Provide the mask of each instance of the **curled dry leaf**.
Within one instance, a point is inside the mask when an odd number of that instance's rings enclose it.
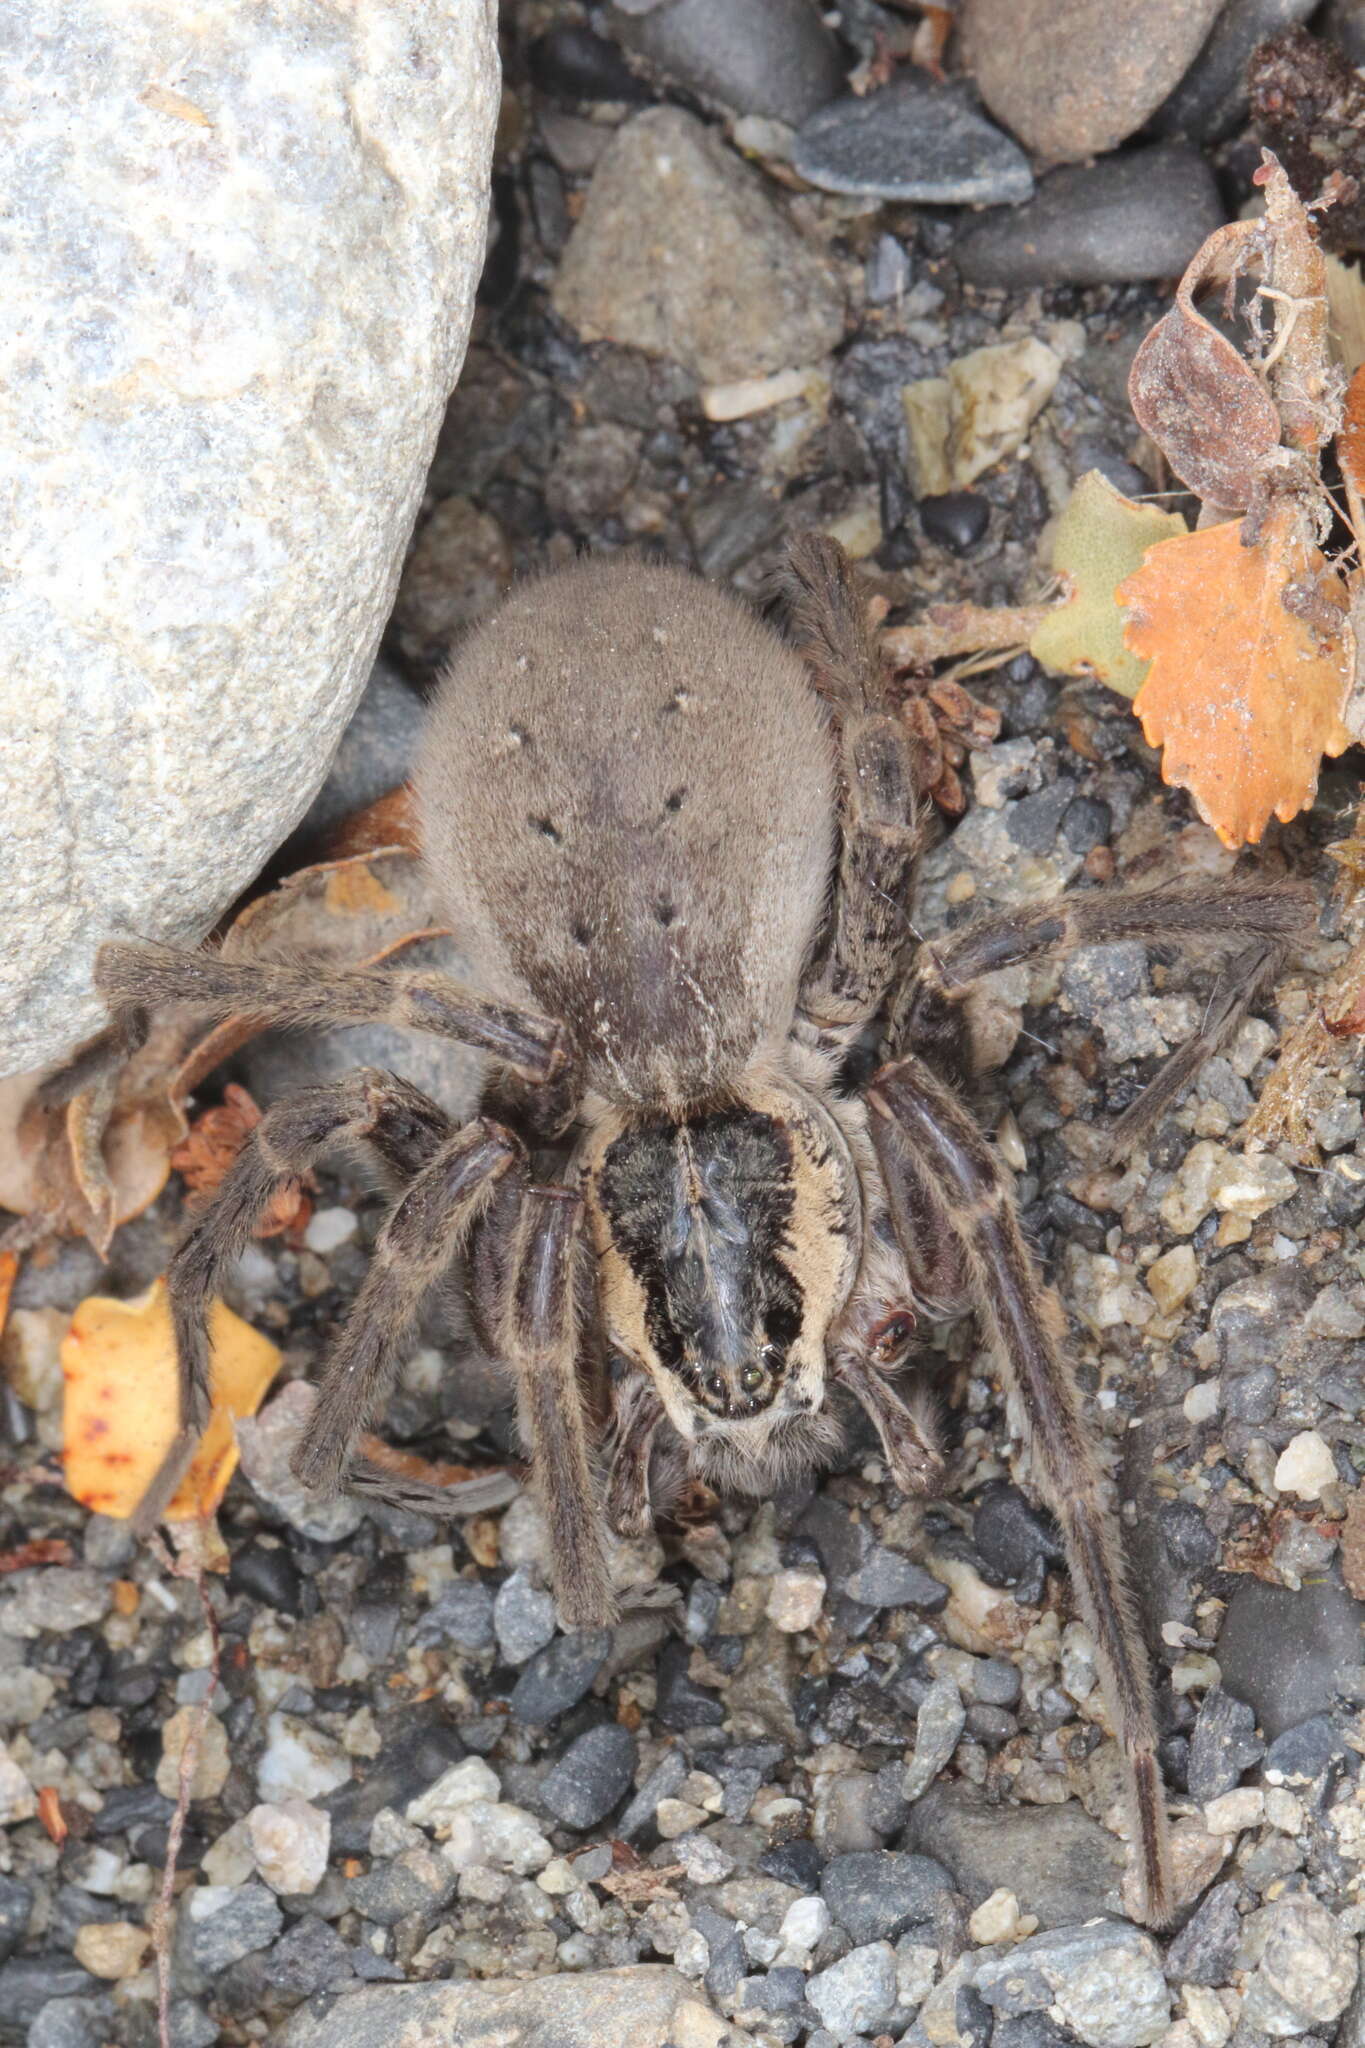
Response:
[[[1114,596],[1119,582],[1139,568],[1147,548],[1187,531],[1181,515],[1127,499],[1096,469],[1081,476],[1058,520],[1052,543],[1052,567],[1067,578],[1067,599],[1043,617],[1029,642],[1029,650],[1044,667],[1066,675],[1088,674],[1130,699],[1146,677],[1147,665],[1125,646],[1123,618]]]
[[[1275,405],[1261,379],[1235,346],[1195,309],[1194,294],[1250,251],[1258,232],[1258,223],[1238,222],[1215,231],[1184,272],[1173,307],[1151,330],[1136,353],[1129,376],[1129,398],[1136,420],[1162,452],[1174,473],[1200,497],[1232,511],[1250,505],[1261,463],[1280,442],[1282,425]]]
[[[170,1162],[194,1194],[206,1200],[216,1192],[252,1130],[260,1123],[262,1113],[246,1089],[231,1082],[225,1089],[223,1102],[204,1111],[192,1124],[186,1137],[173,1151]],[[291,1180],[280,1187],[254,1228],[254,1236],[264,1238],[304,1227],[313,1207],[305,1188],[315,1186],[311,1174],[305,1181]]]
[[[1228,847],[1259,841],[1271,814],[1286,822],[1313,800],[1321,756],[1341,753],[1350,738],[1342,722],[1349,682],[1349,635],[1345,629],[1346,591],[1312,542],[1306,518],[1294,499],[1275,502],[1254,545],[1243,546],[1241,522],[1227,522],[1157,544],[1115,594],[1130,612],[1127,646],[1152,664],[1134,705],[1149,743],[1163,747],[1163,780],[1189,789],[1203,816]]]
[[[204,1078],[259,1031],[257,1019],[232,1016],[207,1031],[191,1008],[180,1007],[156,1019],[145,1045],[116,1071],[102,1076],[64,1107],[49,1110],[36,1103],[31,1075],[0,1080],[0,1206],[24,1220],[3,1233],[18,1248],[52,1236],[85,1235],[103,1257],[118,1226],[144,1211],[166,1185],[173,1152],[187,1136],[185,1103]],[[223,942],[232,957],[285,957],[326,967],[378,965],[411,944],[443,932],[414,855],[407,847],[386,847],[303,870],[245,906]],[[396,831],[395,812],[382,821]]]
[[[87,1507],[106,1516],[131,1516],[174,1439],[178,1406],[178,1367],[165,1280],[159,1278],[147,1292],[129,1303],[92,1295],[78,1306],[60,1351],[64,1378],[63,1460],[67,1490]],[[278,1348],[217,1300],[209,1310],[212,1404],[210,1421],[184,1479],[167,1510],[167,1520],[212,1516],[239,1461],[233,1419],[254,1415],[282,1360]]]

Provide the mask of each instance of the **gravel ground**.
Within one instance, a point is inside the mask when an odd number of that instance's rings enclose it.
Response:
[[[556,1634],[541,1521],[529,1495],[453,1529],[398,1510],[306,1504],[271,1461],[302,1396],[288,1388],[268,1406],[220,1517],[232,1569],[209,1584],[222,1650],[184,1838],[171,2037],[178,2048],[270,2038],[297,2048],[378,2048],[408,2019],[426,2039],[535,2048],[907,2043],[913,2048],[1250,2048],[1272,2039],[1365,2044],[1356,1941],[1365,1924],[1364,1606],[1348,1592],[1337,1553],[1365,1457],[1365,1130],[1350,1043],[1315,1104],[1312,1148],[1244,1153],[1239,1138],[1281,1042],[1345,947],[1344,914],[1329,908],[1324,930],[1129,1162],[1097,1166],[1094,1139],[1202,1016],[1212,964],[1129,943],[994,977],[976,1007],[982,1115],[1012,1172],[1032,1242],[1067,1305],[1078,1372],[1118,1487],[1159,1693],[1182,1911],[1174,1937],[1153,1938],[1126,1917],[1122,1788],[1087,1631],[1073,1616],[1055,1528],[1034,1503],[1013,1417],[968,1325],[934,1332],[935,1369],[957,1438],[955,1491],[921,1514],[855,1432],[834,1474],[622,1555],[622,1582],[663,1581],[674,1603],[634,1609],[613,1632]],[[634,65],[566,8],[514,10],[489,277],[379,672],[314,821],[330,823],[402,774],[419,695],[447,643],[518,574],[594,549],[647,544],[757,598],[789,532],[814,524],[839,533],[900,619],[941,598],[1012,604],[1039,590],[1039,540],[1079,473],[1097,465],[1126,491],[1152,488],[1123,392],[1129,357],[1169,297],[1154,285],[1244,196],[1256,157],[1207,80],[1203,155],[1114,158],[1041,187],[1037,235],[963,203],[1027,191],[1028,161],[963,101],[931,150],[840,110],[792,136],[839,84],[824,33],[793,37],[775,0],[739,20],[688,7],[613,18]],[[11,1438],[0,1547],[65,1536],[76,1561],[0,1577],[0,2038],[38,2048],[144,2048],[156,2038],[148,1936],[186,1731],[210,1684],[211,1641],[196,1591],[32,1467],[60,1444],[59,1340],[72,1307],[92,1290],[127,1296],[161,1272],[183,1218],[179,1182],[99,1260],[74,1243],[27,1262],[5,1348]],[[990,909],[1120,880],[1232,873],[1237,864],[1160,778],[1123,702],[1017,659],[970,684],[1002,716],[1001,736],[963,769],[968,808],[925,859],[914,918],[926,937]],[[324,1175],[302,1243],[253,1245],[227,1296],[308,1375],[358,1287],[383,1208],[342,1171]],[[436,1312],[385,1419],[389,1439],[476,1464],[508,1457],[511,1422],[498,1376]],[[1357,782],[1351,762],[1331,769],[1314,813],[1269,837],[1264,864],[1321,879]],[[902,393],[955,367],[978,412],[955,427],[943,476],[908,431]],[[306,1042],[263,1042],[235,1069],[263,1101],[318,1071]],[[842,27],[862,57],[905,20],[847,0]],[[1031,424],[1017,397],[1019,349],[1054,383]],[[37,1818],[37,1787],[55,1787],[69,1831],[60,1848]],[[376,1056],[355,1032],[336,1057]]]

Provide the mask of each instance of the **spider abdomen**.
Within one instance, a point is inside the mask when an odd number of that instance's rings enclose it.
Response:
[[[738,1076],[759,1046],[786,1035],[800,978],[827,896],[835,833],[833,772],[827,725],[795,653],[732,599],[670,566],[587,559],[524,589],[462,648],[442,680],[417,778],[428,861],[438,889],[483,978],[531,1001],[568,1025],[591,1086],[620,1103],[683,1103],[708,1096]]]

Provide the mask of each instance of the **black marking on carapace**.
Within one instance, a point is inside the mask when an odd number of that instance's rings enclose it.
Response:
[[[610,1146],[601,1165],[600,1196],[616,1244],[645,1290],[647,1331],[660,1359],[711,1413],[732,1419],[753,1415],[770,1405],[785,1375],[788,1354],[802,1327],[802,1294],[783,1255],[794,1204],[794,1157],[790,1134],[780,1122],[751,1108],[700,1113],[675,1125],[655,1122],[626,1132]],[[750,1394],[739,1390],[736,1375],[756,1363],[764,1367],[764,1384]]]

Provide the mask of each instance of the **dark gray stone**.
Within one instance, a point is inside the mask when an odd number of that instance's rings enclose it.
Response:
[[[1165,135],[1182,135],[1207,143],[1223,139],[1245,119],[1248,103],[1246,76],[1249,59],[1260,41],[1305,21],[1314,12],[1319,0],[1227,0],[1191,69],[1150,120],[1153,131]]]
[[[68,1957],[56,1954],[12,1959],[0,1967],[0,2027],[20,2031],[27,2028],[50,2001],[91,1998],[102,1990],[98,1980]]]
[[[820,1876],[820,1889],[831,1914],[857,1945],[884,1939],[893,1940],[911,1924],[932,1920],[937,1902],[954,1888],[953,1878],[943,1865],[927,1855],[899,1853],[888,1850],[872,1850],[831,1857]]]
[[[635,1736],[621,1724],[611,1721],[589,1729],[573,1743],[544,1779],[539,1793],[544,1806],[566,1826],[582,1831],[599,1823],[630,1789],[638,1754]]]
[[[844,89],[844,71],[837,42],[810,0],[750,0],[739,9],[725,0],[667,0],[643,13],[615,6],[607,11],[612,34],[646,65],[710,103],[737,114],[766,116],[797,127]]]
[[[1234,1788],[1245,1771],[1263,1756],[1266,1746],[1256,1731],[1253,1709],[1218,1685],[1210,1690],[1201,1706],[1191,1738],[1188,1765],[1188,1788],[1191,1796],[1202,1805]]]
[[[665,1645],[659,1657],[657,1671],[656,1720],[664,1727],[678,1731],[696,1727],[719,1726],[725,1719],[725,1707],[718,1695],[691,1679],[688,1669],[692,1647],[685,1642],[674,1641]]]
[[[1044,1929],[1065,1927],[1116,1909],[1124,1862],[1123,1846],[1074,1802],[1046,1807],[989,1806],[966,1785],[934,1784],[915,1805],[901,1846],[937,1858],[975,1907],[1003,1882],[1016,1893],[1022,1912],[1035,1914]]]
[[[1166,1965],[1169,1981],[1215,1987],[1228,1983],[1241,1939],[1241,1921],[1237,1908],[1239,1889],[1235,1882],[1228,1881],[1215,1886],[1206,1896],[1169,1948]]]
[[[1224,1687],[1249,1702],[1266,1737],[1272,1741],[1286,1730],[1329,1708],[1341,1687],[1365,1659],[1365,1604],[1353,1599],[1336,1573],[1297,1592],[1245,1576],[1233,1594],[1216,1646]]]
[[[111,2033],[112,2002],[105,1998],[55,1999],[43,2007],[29,2027],[24,2048],[103,2048]]]
[[[687,1760],[680,1749],[674,1748],[666,1752],[638,1789],[617,1824],[617,1833],[620,1839],[630,1841],[652,1822],[658,1806],[663,1799],[675,1796],[688,1772]]]
[[[1225,1393],[1230,1380],[1263,1367],[1281,1368],[1317,1292],[1312,1276],[1290,1261],[1231,1285],[1218,1296],[1210,1322],[1218,1341],[1221,1377]]]
[[[974,1669],[973,1682],[976,1700],[985,1706],[1013,1707],[1019,1699],[1021,1688],[1019,1668],[1007,1659],[992,1657],[979,1660]]]
[[[534,1585],[524,1571],[519,1570],[512,1573],[499,1589],[494,1603],[493,1622],[501,1655],[509,1664],[522,1665],[553,1640],[556,1624],[553,1598],[548,1592]]]
[[[422,702],[383,658],[377,660],[349,725],[344,730],[327,777],[295,834],[297,842],[322,840],[346,818],[405,782],[425,720]]]
[[[938,84],[923,76],[903,75],[893,84],[866,97],[846,96],[815,114],[799,130],[793,154],[794,168],[811,183],[828,191],[933,204],[1006,204],[1027,199],[1033,191],[1032,172],[1022,150],[979,112],[970,94],[957,85]]]
[[[957,555],[967,555],[986,535],[990,517],[990,501],[979,493],[963,490],[922,498],[919,503],[920,524],[925,538]]]
[[[354,1975],[349,1947],[334,1927],[324,1920],[312,1914],[292,1926],[272,1948],[266,1962],[266,1980],[287,2003],[297,2003],[322,1991],[335,1988]]]
[[[510,1695],[510,1710],[514,1718],[526,1724],[545,1725],[571,1709],[588,1692],[610,1649],[611,1637],[608,1630],[576,1631],[555,1640],[526,1663]]]
[[[1064,1550],[1050,1514],[1032,1505],[1018,1489],[1005,1481],[991,1481],[983,1490],[977,1502],[972,1539],[984,1563],[998,1579],[1007,1582],[1024,1576],[1037,1560],[1047,1565],[1064,1562]]]
[[[815,1889],[825,1861],[824,1853],[815,1842],[805,1837],[795,1837],[768,1850],[759,1858],[758,1867],[760,1872],[807,1893]]]
[[[347,1892],[353,1906],[367,1919],[381,1926],[392,1926],[413,1914],[430,1921],[454,1898],[459,1874],[434,1850],[424,1847],[407,1850],[390,1862],[378,1862],[370,1872],[348,1880]]]
[[[1077,1015],[1088,1020],[1095,1018],[1112,1002],[1146,993],[1149,983],[1146,947],[1138,941],[1123,941],[1084,947],[1071,956],[1064,965],[1060,983],[1062,995]]]
[[[494,1641],[494,1600],[490,1589],[482,1582],[460,1580],[444,1587],[435,1601],[414,1626],[412,1640],[417,1647],[442,1647],[450,1643],[470,1652],[491,1648]]]
[[[1045,2013],[1036,2011],[1009,2017],[997,2017],[991,2035],[991,2048],[1079,2048],[1078,2037],[1049,2018]]]
[[[26,1932],[33,1902],[33,1890],[29,1885],[9,1876],[0,1876],[0,1962],[7,1960]]]
[[[299,1569],[288,1549],[281,1544],[258,1541],[246,1544],[233,1552],[229,1572],[229,1586],[278,1611],[296,1617],[302,1613],[303,1583]]]
[[[1019,289],[1037,285],[1118,283],[1179,275],[1209,234],[1224,224],[1225,215],[1212,172],[1196,150],[1180,143],[1165,143],[1095,163],[1058,169],[1040,183],[1036,197],[1023,207],[989,215],[964,234],[953,253],[965,279],[979,286]]]
[[[838,1589],[863,1606],[878,1610],[907,1606],[930,1612],[940,1611],[947,1603],[947,1588],[931,1574],[898,1552],[878,1544],[872,1546],[859,1567]]]
[[[1311,1782],[1325,1770],[1333,1758],[1344,1753],[1342,1738],[1325,1713],[1311,1717],[1287,1729],[1274,1740],[1266,1752],[1263,1765],[1263,1774],[1274,1772],[1287,1781]]]
[[[178,1939],[184,1941],[194,1964],[208,1979],[244,1957],[268,1946],[281,1932],[284,1917],[274,1894],[263,1884],[253,1882],[223,1889],[230,1893],[216,1911],[201,1918],[194,1918],[187,1902],[178,1930]],[[203,1898],[203,1891],[189,1894],[191,1899]]]

